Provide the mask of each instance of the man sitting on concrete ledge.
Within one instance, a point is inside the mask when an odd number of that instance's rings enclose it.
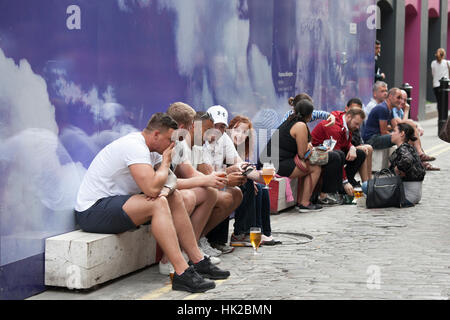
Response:
[[[363,138],[364,142],[371,145],[375,149],[386,149],[391,147],[394,145],[391,140],[391,133],[392,129],[390,121],[392,120],[392,109],[400,105],[402,96],[399,88],[393,88],[389,90],[386,100],[382,102],[372,109],[368,116],[368,118],[364,129]]]
[[[166,185],[174,144],[171,140],[172,134],[179,126],[168,114],[156,113],[151,118],[146,128],[141,132],[134,132],[112,142],[99,152],[92,162],[86,173],[79,190],[75,210],[76,221],[84,232],[115,234],[135,229],[151,220],[151,232],[175,269],[172,285],[172,289],[193,292],[202,292],[215,288],[215,282],[202,278],[226,279],[231,273],[224,271],[211,264],[210,259],[202,255],[198,247],[191,222],[185,207],[183,197],[180,192]],[[182,256],[180,244],[189,257],[189,266]]]

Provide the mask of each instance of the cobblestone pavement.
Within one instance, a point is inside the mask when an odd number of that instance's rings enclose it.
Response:
[[[223,299],[290,299],[448,299],[450,294],[450,197],[448,192],[450,160],[450,146],[436,137],[436,118],[422,122],[426,134],[422,140],[426,152],[439,158],[432,164],[441,167],[441,171],[428,171],[425,179],[421,203],[413,208],[397,209],[366,209],[351,205],[329,207],[314,213],[297,213],[294,208],[272,217],[272,227],[275,237],[283,241],[282,245],[259,248],[260,255],[254,256],[251,248],[237,248],[233,253],[222,256],[220,267],[231,271],[231,277],[224,281],[217,281],[217,288],[204,294],[190,294],[170,290],[169,278],[158,274],[158,267],[154,266],[107,284],[94,291],[83,293],[64,290],[50,290],[32,299],[193,299],[200,300]],[[312,241],[298,234],[311,235]]]

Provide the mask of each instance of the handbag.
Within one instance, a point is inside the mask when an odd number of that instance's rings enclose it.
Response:
[[[328,162],[328,157],[329,159],[328,151],[326,148],[320,147],[313,147],[313,148],[310,155],[308,159],[310,163],[310,164],[315,165],[321,165],[319,166],[326,165]]]
[[[411,204],[407,204],[404,189],[403,182],[400,176],[397,175],[388,169],[384,169],[374,174],[374,178],[368,181],[368,191],[366,203],[367,208],[372,208],[401,207],[411,206]]]
[[[450,143],[450,119],[449,117],[444,125],[443,125],[439,134],[439,138],[444,141]]]

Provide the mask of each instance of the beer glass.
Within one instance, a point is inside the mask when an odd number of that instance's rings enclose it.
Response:
[[[217,165],[214,165],[215,172],[217,172],[219,177],[225,177],[227,176],[226,171],[226,165],[221,165],[215,164]],[[220,189],[220,191],[224,191],[228,188],[225,186],[224,188]]]
[[[261,242],[261,228],[257,227],[253,227],[251,228],[250,229],[250,241],[254,249],[254,253],[255,255],[257,254],[257,250]]]
[[[275,169],[272,163],[265,163],[263,164],[262,175],[265,182],[265,186],[262,188],[266,189],[270,189],[268,186],[273,178],[275,174]]]
[[[354,196],[355,200],[359,199],[359,198],[363,197],[363,193],[362,188],[357,187],[355,188],[354,189]]]

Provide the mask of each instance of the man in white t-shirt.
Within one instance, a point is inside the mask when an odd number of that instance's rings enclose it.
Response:
[[[204,280],[203,276],[215,279],[219,278],[226,279],[229,275],[229,271],[223,271],[212,265],[208,257],[204,257],[200,251],[180,192],[166,185],[174,144],[171,140],[173,132],[179,127],[168,114],[158,113],[152,116],[146,128],[141,132],[131,133],[114,141],[101,150],[92,162],[86,173],[79,190],[75,210],[75,218],[81,229],[87,232],[100,233],[120,233],[134,229],[151,221],[151,231],[160,246],[171,262],[175,270],[172,289],[193,292],[203,292],[215,287],[214,281]],[[180,245],[190,258],[189,264],[185,261],[181,253]]]
[[[209,108],[207,112],[211,117],[214,123],[214,129],[206,131],[205,136],[204,153],[208,155],[205,159],[205,170],[220,170],[226,164],[227,179],[235,175],[243,177],[241,185],[242,187],[247,181],[246,177],[252,180],[262,180],[260,173],[256,170],[244,177],[242,175],[242,166],[244,162],[240,157],[233,142],[225,130],[228,125],[228,112],[224,107],[217,105]],[[214,247],[227,247],[228,238],[229,220],[225,218],[221,223],[211,230],[207,237]],[[234,203],[233,207],[229,213],[231,213],[242,205],[243,194],[239,187],[234,189],[239,189],[239,201]],[[228,212],[224,212],[226,215]]]
[[[223,165],[224,160],[223,158],[217,163],[215,169],[212,155],[204,149],[205,138],[212,133],[219,134],[223,134],[219,131],[214,129],[214,119],[208,112],[197,112],[194,128],[191,132],[191,136],[193,148],[193,160],[199,171],[205,174],[212,174],[216,169],[221,172],[225,171],[227,182],[227,188],[218,192],[218,198],[212,215],[205,228],[204,233],[210,240],[215,232],[210,232],[223,223],[228,227],[228,218],[242,202],[243,196],[241,189],[238,187],[246,183],[247,179],[239,168],[235,166],[230,168],[225,168]],[[228,239],[224,237],[219,242],[213,241],[212,246],[224,253],[231,253],[235,248],[227,245]],[[195,130],[200,127],[202,130]],[[201,157],[198,156],[201,152]]]
[[[182,192],[189,207],[188,212],[193,208],[194,212],[191,216],[191,220],[201,249],[207,254],[216,257],[221,253],[212,249],[207,242],[205,235],[228,216],[239,204],[242,197],[238,188],[232,188],[242,183],[246,179],[240,174],[224,177],[217,173],[212,171],[206,172],[201,172],[195,169],[192,163],[192,151],[185,140],[179,143],[180,147],[175,153],[179,156],[175,172],[178,178],[178,187]],[[194,109],[185,103],[177,102],[171,105],[166,112],[177,122],[180,129],[184,129],[186,133],[191,132],[193,139],[195,135],[194,120],[196,113]],[[196,159],[196,166],[200,162],[204,163],[203,159]],[[221,208],[226,208],[228,215],[221,210]],[[201,207],[204,202],[208,202],[208,206]],[[225,187],[227,187],[226,191],[219,191]],[[198,148],[196,148],[196,154],[198,158]],[[193,207],[192,204],[193,197],[195,199]],[[192,142],[189,138],[189,144]]]

